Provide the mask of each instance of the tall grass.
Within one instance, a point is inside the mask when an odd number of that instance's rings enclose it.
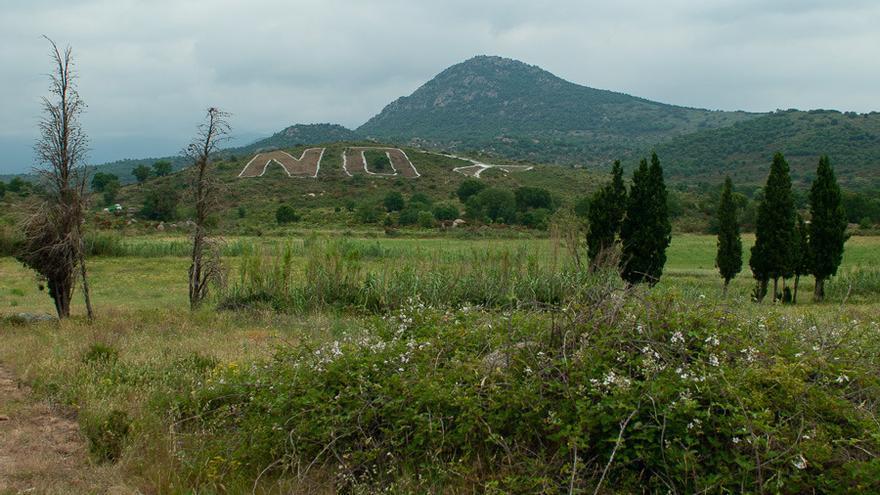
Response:
[[[219,303],[221,308],[229,309],[265,305],[280,311],[305,312],[329,307],[352,308],[375,312],[382,312],[400,307],[414,299],[436,306],[462,306],[475,305],[497,308],[507,308],[558,304],[585,286],[589,274],[571,267],[558,267],[555,259],[546,260],[533,251],[524,248],[448,253],[417,257],[379,257],[381,246],[341,240],[307,242],[310,252],[299,274],[293,263],[293,249],[289,246],[250,251],[243,253],[238,275],[226,288]]]
[[[829,299],[836,300],[843,300],[848,297],[873,297],[880,296],[880,268],[872,267],[856,267],[850,269],[842,270],[828,282],[826,289],[826,295]]]

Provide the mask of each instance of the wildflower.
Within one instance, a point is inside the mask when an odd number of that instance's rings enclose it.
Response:
[[[804,458],[802,454],[799,454],[797,458],[792,461],[793,466],[797,469],[802,470],[806,468],[808,463],[806,459]]]
[[[714,354],[710,354],[709,359],[709,364],[714,367],[718,367],[720,364],[718,357]]]
[[[842,374],[836,378],[835,382],[841,384],[849,381],[849,377],[846,374]]]
[[[734,444],[739,444],[741,441],[739,437],[734,437],[733,436],[732,441]]]
[[[677,331],[672,335],[671,339],[671,343],[675,344],[676,343],[683,343],[684,339],[683,334],[679,331]]]

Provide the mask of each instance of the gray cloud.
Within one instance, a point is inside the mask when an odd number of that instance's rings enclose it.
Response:
[[[208,104],[232,111],[234,128],[242,137],[270,133],[296,122],[337,122],[355,128],[395,98],[409,93],[445,67],[477,54],[499,54],[539,65],[573,82],[681,105],[721,109],[832,108],[860,111],[876,110],[880,67],[875,61],[880,43],[880,5],[875,1],[838,0],[722,0],[704,3],[696,0],[591,2],[562,0],[552,2],[375,0],[368,2],[349,0],[154,0],[32,0],[28,2],[4,2],[0,12],[0,147],[0,172],[30,167],[27,158],[50,63],[43,33],[74,47],[80,73],[80,92],[90,106],[84,122],[93,142],[93,161],[174,153],[185,143]]]

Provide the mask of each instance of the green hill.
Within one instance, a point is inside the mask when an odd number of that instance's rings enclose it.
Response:
[[[642,148],[688,133],[725,126],[755,118],[757,114],[703,110],[669,105],[610,91],[595,89],[568,82],[538,67],[499,57],[479,56],[448,68],[408,96],[396,100],[357,130],[361,135],[388,141],[455,150],[476,151],[530,161],[593,165],[605,165],[611,159],[625,157]]]
[[[782,151],[791,165],[793,180],[806,186],[812,178],[820,155],[829,154],[841,183],[852,189],[875,187],[880,183],[880,113],[861,114],[822,110],[804,111],[787,110],[778,112],[723,128],[704,131],[679,137],[656,147],[658,154],[663,158],[667,173],[676,180],[720,182],[727,173],[738,183],[764,183],[773,153]]]
[[[339,125],[324,123],[322,124],[299,124],[288,127],[270,137],[255,142],[246,146],[229,150],[234,153],[253,152],[268,149],[288,148],[298,146],[347,141],[355,141],[359,139],[358,133]]]

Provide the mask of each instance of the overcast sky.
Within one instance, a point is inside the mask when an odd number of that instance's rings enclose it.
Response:
[[[73,47],[80,78],[80,92],[89,107],[83,121],[92,142],[94,164],[118,158],[160,156],[176,153],[189,138],[207,106],[215,105],[229,111],[239,142],[250,141],[294,123],[333,122],[356,128],[398,96],[407,95],[446,67],[478,54],[502,55],[535,64],[575,83],[623,92],[663,102],[711,109],[767,111],[779,108],[829,108],[862,112],[880,110],[880,0],[617,0],[613,2],[558,0],[544,2],[456,0],[431,1],[407,0],[0,0],[0,173],[30,169],[40,97],[46,93],[50,62],[44,34]]]

